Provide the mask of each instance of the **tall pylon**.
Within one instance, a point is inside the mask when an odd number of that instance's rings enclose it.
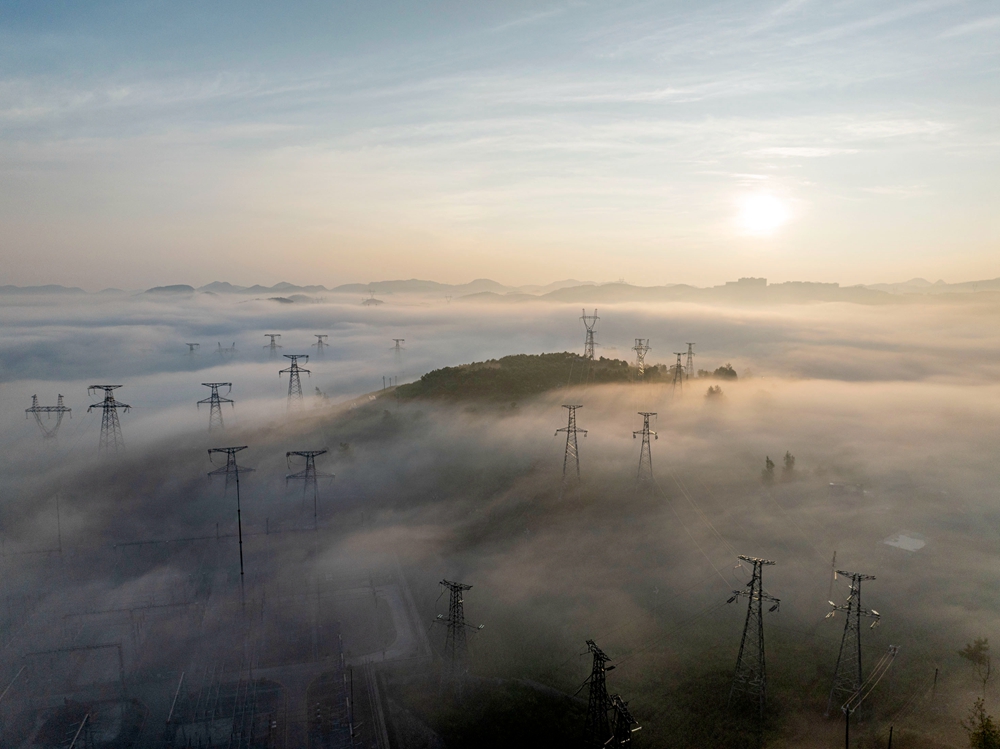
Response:
[[[227,492],[231,481],[235,481],[237,506],[238,539],[239,547],[241,591],[244,577],[244,562],[242,542],[241,508],[240,501],[240,487],[239,478],[240,472],[253,472],[253,468],[239,466],[235,454],[246,449],[247,445],[241,446],[208,449],[208,454],[211,462],[213,454],[221,453],[227,456],[226,465],[208,473],[209,477],[224,475],[226,480],[224,488]]]
[[[323,356],[325,351],[329,346],[326,342],[328,335],[326,334],[313,334],[317,338],[317,342],[311,345],[317,348],[317,356],[318,358]]]
[[[223,347],[220,341],[216,352],[224,362],[236,355],[236,351],[235,340],[230,347]]]
[[[221,406],[222,403],[234,404],[234,400],[219,395],[219,388],[223,386],[228,386],[227,395],[231,392],[232,382],[215,382],[213,383],[201,383],[202,385],[211,388],[211,393],[209,397],[199,401],[196,404],[199,409],[201,404],[210,404],[210,409],[209,432],[214,428],[225,429],[224,425]]]
[[[402,369],[402,352],[405,348],[400,344],[405,343],[405,339],[393,339],[395,345],[393,346],[394,358],[394,364],[398,372]]]
[[[835,574],[851,578],[850,592],[846,602],[841,606],[829,601],[832,609],[825,618],[832,618],[837,611],[844,611],[846,616],[845,626],[826,712],[828,717],[836,700],[839,705],[838,695],[845,699],[856,693],[863,685],[861,649],[861,616],[873,618],[870,628],[877,626],[880,621],[880,615],[877,611],[864,609],[861,605],[861,583],[866,580],[875,580],[875,576],[841,570],[837,570]]]
[[[587,315],[585,308],[581,318],[585,326],[586,330],[584,358],[593,360],[595,357],[595,341],[594,337],[596,324],[600,318],[597,315],[597,309],[595,308],[593,315]]]
[[[275,360],[277,357],[277,350],[283,347],[277,343],[276,339],[281,337],[281,334],[264,334],[264,336],[270,339],[269,344],[265,344],[263,348],[268,349],[270,358]]]
[[[685,370],[686,377],[689,379],[693,379],[695,375],[694,364],[694,353],[693,348],[696,342],[686,342],[687,348],[687,356]]]
[[[71,419],[71,409],[64,406],[64,396],[59,393],[56,406],[39,406],[37,394],[32,396],[32,406],[26,410],[26,419],[29,414],[33,415],[39,428],[43,435],[43,439],[48,440],[55,440],[63,418],[65,414],[69,414]],[[56,419],[55,424],[50,426],[42,422],[41,415],[43,413],[47,414],[47,420],[51,418],[52,413],[56,413]]]
[[[292,456],[305,457],[305,468],[301,471],[286,475],[286,483],[291,480],[302,480],[304,493],[312,486],[314,505],[314,529],[318,529],[318,478],[334,478],[335,474],[317,472],[315,460],[317,456],[325,454],[329,451],[325,448],[320,450],[294,451],[286,452],[286,465],[291,468],[290,460]]]
[[[291,365],[287,368],[279,371],[279,375],[286,373],[290,374],[288,392],[288,406],[291,407],[294,402],[301,402],[303,397],[300,377],[300,373],[311,374],[310,371],[299,366],[298,362],[299,358],[308,361],[308,355],[283,355],[291,360]]]
[[[578,404],[570,405],[563,404],[564,408],[568,409],[568,427],[556,429],[556,436],[561,432],[566,432],[566,441],[563,470],[563,482],[564,485],[574,466],[576,478],[580,480],[580,467],[577,434],[581,433],[586,436],[587,430],[577,429],[576,410],[584,406]]]
[[[200,343],[185,343],[189,348],[189,355],[193,355],[198,348],[200,347]]]
[[[653,478],[651,459],[651,453],[650,436],[658,440],[658,435],[655,431],[651,431],[649,422],[651,416],[655,417],[658,414],[654,412],[638,412],[643,418],[643,426],[642,430],[633,432],[633,439],[642,434],[642,443],[641,447],[639,465],[637,477],[640,483],[653,483]]]
[[[589,686],[588,711],[585,725],[583,745],[586,749],[599,749],[606,745],[611,735],[611,728],[609,720],[608,711],[611,705],[606,686],[606,672],[615,667],[605,665],[612,659],[600,649],[593,640],[587,640],[586,644],[592,656],[592,670],[587,682]]]
[[[639,729],[637,722],[628,709],[628,704],[619,694],[611,694],[610,699],[612,714],[611,734],[613,739],[609,745],[621,749],[631,746],[631,734]]]
[[[739,559],[751,563],[753,567],[752,580],[746,584],[745,589],[735,590],[726,603],[730,603],[743,596],[748,598],[748,608],[738,655],[735,673],[729,697],[730,706],[737,695],[744,694],[757,702],[759,715],[762,719],[766,702],[766,680],[765,647],[763,623],[763,607],[765,600],[771,604],[769,611],[777,611],[781,600],[766,593],[762,585],[762,570],[764,566],[775,565],[774,561],[739,554]]]
[[[672,388],[675,393],[681,391],[683,386],[684,373],[684,369],[681,361],[682,353],[674,352],[676,356],[676,361],[673,372]]]
[[[645,364],[644,357],[651,349],[648,344],[650,339],[636,338],[632,350],[636,352],[636,364],[637,378],[640,382],[644,376]]]
[[[105,395],[103,401],[88,407],[88,413],[95,408],[102,408],[102,421],[99,448],[99,452],[118,452],[124,449],[124,443],[119,420],[118,409],[122,409],[126,412],[130,411],[130,406],[115,399],[113,391],[122,385],[93,385],[88,388],[88,395],[98,390],[103,391]]]
[[[469,590],[474,586],[444,579],[439,584],[447,588],[450,594],[448,617],[439,614],[435,622],[445,624],[447,628],[444,654],[445,668],[445,676],[450,678],[463,677],[467,671],[467,629],[470,625],[465,622],[464,611],[464,592]],[[485,625],[480,625],[476,629],[481,630]]]

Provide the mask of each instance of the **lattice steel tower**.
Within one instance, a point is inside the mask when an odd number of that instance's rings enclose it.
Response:
[[[103,401],[88,407],[88,413],[95,408],[102,408],[102,421],[99,448],[100,452],[108,452],[112,451],[116,453],[125,448],[117,409],[121,408],[126,412],[130,411],[130,406],[115,399],[113,391],[122,385],[93,385],[88,388],[88,395],[99,390],[104,392],[105,396]]]
[[[634,439],[641,434],[642,440],[639,465],[637,477],[640,482],[647,482],[651,483],[653,479],[651,460],[651,454],[650,435],[655,439],[659,439],[657,433],[650,430],[649,420],[651,416],[657,416],[656,412],[638,412],[643,418],[643,426],[642,430],[633,432]]]
[[[308,361],[308,355],[283,355],[291,360],[291,365],[287,368],[279,371],[279,375],[286,373],[290,375],[288,391],[288,405],[291,406],[294,401],[301,402],[303,397],[300,377],[300,373],[305,373],[310,376],[310,371],[299,366],[298,362],[299,358]]]
[[[595,341],[594,336],[596,324],[600,318],[597,315],[596,307],[593,315],[587,315],[584,308],[581,319],[584,323],[586,331],[584,358],[593,360],[595,357]]]
[[[871,628],[877,626],[880,620],[880,615],[877,611],[864,609],[861,605],[861,582],[867,580],[875,580],[875,576],[838,570],[836,574],[851,578],[849,595],[845,604],[838,605],[830,601],[832,609],[826,618],[832,618],[837,611],[845,611],[846,621],[826,713],[828,717],[838,695],[842,695],[844,700],[858,691],[863,683],[861,649],[861,616],[873,618]]]
[[[763,623],[763,607],[765,600],[771,604],[769,611],[776,611],[780,605],[780,600],[766,593],[762,586],[762,570],[764,566],[775,565],[773,561],[739,554],[739,560],[750,562],[753,566],[752,580],[747,583],[745,589],[735,590],[726,603],[730,603],[742,596],[748,597],[748,608],[739,651],[735,673],[729,697],[730,706],[737,695],[744,694],[755,700],[762,718],[766,701],[766,680],[765,649]]]
[[[578,432],[587,435],[587,430],[577,428],[576,409],[583,407],[582,405],[563,405],[568,411],[568,427],[556,429],[556,436],[561,432],[566,432],[566,441],[563,470],[563,481],[565,482],[571,467],[575,466],[576,478],[580,479],[580,468],[577,437]]]
[[[290,459],[292,455],[305,458],[305,468],[301,471],[286,475],[286,483],[291,480],[303,480],[303,493],[311,486],[313,491],[314,505],[314,529],[318,528],[318,478],[334,478],[335,474],[322,473],[317,471],[315,461],[316,457],[328,453],[327,449],[286,452],[286,466],[291,468]]]
[[[219,388],[223,386],[228,386],[227,395],[231,392],[232,382],[216,382],[214,383],[201,383],[202,385],[211,388],[211,393],[209,397],[197,402],[196,405],[200,411],[200,405],[205,404],[210,404],[210,410],[209,431],[216,427],[224,430],[224,426],[221,405],[223,403],[234,404],[234,400],[219,395]]]
[[[200,343],[186,343],[185,346],[186,344],[189,348],[189,352],[188,353],[192,355],[194,354],[196,349],[200,347]]]
[[[636,338],[632,350],[636,352],[636,359],[637,379],[643,380],[645,365],[644,358],[647,353],[651,350],[648,344],[649,339]]]
[[[447,618],[439,614],[436,622],[446,624],[447,628],[444,654],[445,664],[445,675],[453,677],[462,677],[467,670],[467,625],[464,618],[464,592],[472,589],[472,585],[449,581],[445,579],[439,583],[450,591],[449,610]]]
[[[47,440],[56,438],[59,429],[63,418],[65,414],[70,414],[71,419],[71,409],[64,406],[64,396],[59,393],[56,406],[39,406],[37,394],[32,396],[32,406],[26,410],[26,419],[29,414],[33,415],[39,428],[43,434],[43,438]],[[41,413],[49,415],[56,413],[56,423],[50,427],[41,421]],[[47,415],[47,419],[52,417]]]
[[[611,705],[606,686],[606,672],[615,667],[606,665],[611,659],[597,646],[593,640],[586,640],[588,650],[592,655],[592,670],[587,682],[589,687],[588,711],[585,725],[583,746],[589,749],[597,749],[605,746],[611,735],[611,728],[608,715],[608,711]]]
[[[277,350],[283,347],[277,343],[276,339],[281,337],[281,334],[264,334],[264,336],[270,339],[269,344],[265,344],[263,348],[268,349],[270,358],[275,360],[277,357]]]
[[[323,357],[325,349],[330,346],[324,340],[328,338],[328,334],[313,334],[317,338],[317,342],[311,345],[317,348],[317,357]]]
[[[628,709],[628,704],[619,694],[614,694],[609,697],[613,716],[611,727],[612,739],[610,746],[624,749],[631,746],[631,736],[633,732],[639,730],[637,722]],[[631,728],[634,724],[637,728]]]
[[[681,361],[682,353],[674,352],[676,356],[676,362],[674,368],[672,387],[675,392],[682,389],[683,385],[684,371],[683,366]]]
[[[693,348],[696,344],[693,342],[686,342],[687,347],[688,345],[685,371],[687,379],[693,379],[695,374],[694,365],[694,353]]]

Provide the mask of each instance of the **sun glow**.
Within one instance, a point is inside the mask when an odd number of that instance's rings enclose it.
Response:
[[[744,197],[740,202],[740,207],[737,219],[739,225],[745,233],[760,236],[771,235],[789,220],[791,213],[787,205],[777,198],[769,194],[757,194]]]

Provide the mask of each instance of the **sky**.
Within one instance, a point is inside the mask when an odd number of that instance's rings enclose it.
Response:
[[[482,276],[513,285],[563,279],[713,285],[741,276],[851,283],[892,282],[916,276],[954,281],[997,277],[998,219],[1000,10],[991,2],[791,2],[360,3],[0,2],[0,283],[136,288],[172,283],[338,283],[417,277],[459,284]]]

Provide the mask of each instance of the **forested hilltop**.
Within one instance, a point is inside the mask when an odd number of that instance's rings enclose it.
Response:
[[[396,391],[398,398],[448,398],[507,399],[538,394],[555,388],[587,383],[629,382],[634,376],[636,370],[625,361],[603,358],[591,360],[573,353],[563,352],[535,355],[519,354],[488,361],[434,370],[424,375],[416,382],[399,386]],[[644,380],[659,381],[666,376],[666,369],[650,366],[645,369]]]

